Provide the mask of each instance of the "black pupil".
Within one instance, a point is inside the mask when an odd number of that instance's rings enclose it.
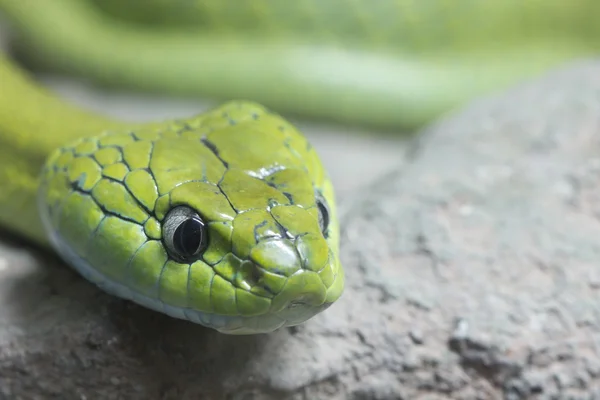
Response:
[[[329,217],[327,209],[323,202],[319,201],[318,200],[317,205],[319,212],[319,222],[322,232],[325,233],[328,227],[329,223]]]
[[[185,221],[178,226],[174,234],[173,242],[176,249],[182,256],[194,256],[199,249],[203,241],[203,224],[199,219],[191,218]]]

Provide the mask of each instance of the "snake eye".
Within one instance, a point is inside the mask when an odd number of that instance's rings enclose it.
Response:
[[[208,237],[206,225],[197,212],[190,208],[185,206],[177,206],[168,212],[163,223],[163,241],[170,257],[179,262],[186,263],[190,263],[199,259],[208,246]]]
[[[328,236],[328,229],[330,221],[329,213],[329,209],[326,201],[322,196],[318,195],[316,201],[318,211],[319,219],[319,224],[321,231],[326,239]]]

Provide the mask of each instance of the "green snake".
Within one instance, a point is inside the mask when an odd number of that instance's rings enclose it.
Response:
[[[80,274],[108,292],[154,310],[233,334],[267,332],[306,321],[336,301],[343,293],[344,277],[338,254],[339,229],[332,186],[314,149],[294,127],[275,113],[253,102],[230,102],[191,119],[137,124],[117,121],[87,112],[53,97],[7,59],[0,58],[0,225],[43,245],[51,247]],[[536,74],[564,61],[598,53],[600,33],[598,0],[490,0],[261,0],[242,2],[238,0],[0,0],[0,11],[16,33],[14,51],[31,65],[61,70],[107,84],[178,94],[202,95],[217,98],[247,98],[280,111],[386,128],[417,127],[478,95]]]
[[[345,280],[338,253],[339,230],[332,185],[314,148],[289,122],[256,103],[232,101],[191,119],[136,124],[110,120],[67,104],[39,87],[7,58],[0,59],[0,224],[42,245],[49,246],[84,277],[107,292],[176,318],[185,319],[229,334],[247,334],[267,332],[302,323],[328,307],[341,296]]]
[[[600,1],[594,0],[184,0],[0,0],[0,10],[14,29],[18,54],[32,65],[64,71],[105,84],[181,95],[206,96],[217,99],[246,98],[260,103],[286,115],[296,114],[394,130],[414,129],[476,97],[515,83],[572,59],[597,55],[600,48]]]

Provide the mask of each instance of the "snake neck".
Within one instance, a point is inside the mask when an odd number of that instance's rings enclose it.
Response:
[[[36,161],[40,165],[51,151],[69,141],[88,135],[96,135],[103,130],[112,129],[126,129],[133,124],[116,120],[84,110],[59,98],[39,85],[25,72],[4,56],[0,56],[0,143],[6,147],[21,154],[31,162]]]
[[[40,170],[47,156],[55,149],[77,138],[84,136],[92,136],[109,129],[125,129],[133,125],[86,111],[60,99],[36,84],[34,80],[4,56],[0,55],[0,225],[41,244],[46,244],[46,239],[39,222],[36,206],[36,197]]]

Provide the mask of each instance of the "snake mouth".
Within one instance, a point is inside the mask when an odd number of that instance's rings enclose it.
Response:
[[[289,302],[286,308],[288,310],[293,310],[298,308],[309,307],[315,307],[311,302],[308,302],[302,299],[297,299]],[[317,313],[325,310],[330,307],[334,303],[332,302],[325,302],[320,305],[315,308],[315,309]]]

